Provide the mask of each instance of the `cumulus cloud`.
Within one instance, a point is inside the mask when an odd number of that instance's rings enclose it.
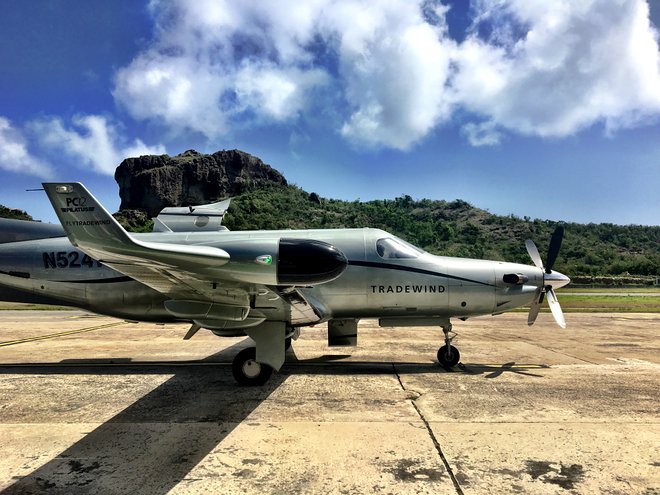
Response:
[[[49,178],[52,174],[52,168],[50,164],[32,155],[28,150],[27,141],[22,132],[14,127],[9,119],[0,116],[0,168],[13,172],[24,173],[42,178]]]
[[[161,145],[151,147],[146,145],[141,140],[136,139],[131,143],[127,143],[115,125],[108,121],[106,117],[98,115],[79,115],[72,118],[72,126],[66,127],[62,120],[58,118],[50,118],[31,122],[28,126],[37,138],[42,147],[62,152],[71,157],[80,168],[91,167],[94,171],[105,174],[113,174],[118,164],[126,157],[150,154],[165,154],[165,148]]]
[[[405,149],[425,136],[438,123],[449,117],[450,103],[444,87],[449,75],[450,56],[454,43],[447,38],[444,25],[431,25],[423,16],[419,5],[405,1],[384,4],[380,10],[373,9],[372,4],[350,5],[330,17],[333,29],[339,33],[338,52],[342,80],[349,111],[341,130],[343,136],[368,144]]]
[[[231,126],[247,116],[259,120],[284,121],[297,116],[306,107],[308,94],[316,87],[326,82],[325,70],[312,67],[313,59],[304,47],[315,32],[310,24],[315,18],[315,3],[283,2],[275,4],[264,3],[211,1],[190,2],[177,0],[151,2],[156,22],[156,37],[151,47],[117,72],[113,94],[120,105],[136,118],[156,120],[175,130],[186,129],[199,132],[210,138],[221,136],[231,131]]]
[[[174,129],[186,129],[202,133],[210,138],[221,136],[245,118],[258,123],[284,122],[316,115],[324,107],[332,107],[337,120],[331,124],[348,139],[375,145],[406,148],[426,135],[436,124],[449,116],[449,104],[443,88],[448,76],[452,41],[445,36],[444,7],[431,5],[427,10],[437,22],[430,22],[420,5],[406,0],[392,0],[378,5],[353,0],[330,0],[266,2],[192,2],[173,0],[151,2],[157,26],[153,45],[116,74],[114,94],[117,101],[134,117],[159,121]]]
[[[453,83],[456,99],[464,108],[484,117],[484,121],[524,134],[557,137],[567,136],[601,121],[609,129],[635,125],[645,118],[660,113],[660,70],[657,33],[649,22],[647,3],[642,0],[598,0],[545,2],[522,0],[481,0],[477,7],[478,14],[473,33],[462,43],[454,58],[457,69]],[[479,25],[490,24],[493,34],[485,39],[478,35]]]
[[[450,36],[446,22],[448,8],[438,0],[390,0],[378,3],[349,0],[325,0],[266,2],[152,0],[150,7],[156,23],[152,43],[115,76],[114,99],[135,118],[160,122],[172,130],[189,130],[213,138],[225,135],[236,125],[286,123],[330,114],[329,126],[351,142],[376,147],[410,148],[439,126],[461,119],[464,134],[473,145],[493,145],[508,131],[529,135],[563,137],[600,122],[610,131],[636,125],[660,113],[660,73],[658,35],[650,22],[646,0],[554,0],[476,0],[471,9],[472,25],[460,43]]]

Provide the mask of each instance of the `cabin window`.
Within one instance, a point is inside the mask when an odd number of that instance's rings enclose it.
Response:
[[[411,244],[410,244],[400,239],[393,237],[388,238],[383,238],[378,240],[376,244],[377,253],[381,257],[387,259],[413,259],[418,257],[423,252]]]

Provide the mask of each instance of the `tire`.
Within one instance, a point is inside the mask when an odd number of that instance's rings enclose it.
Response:
[[[460,354],[458,350],[453,346],[449,346],[449,353],[446,345],[440,348],[437,353],[437,359],[441,366],[448,369],[452,368],[458,364],[460,360]]]
[[[291,348],[292,344],[292,339],[291,337],[287,337],[285,340],[285,351],[287,351]]]
[[[264,385],[268,380],[273,372],[273,368],[266,364],[256,362],[256,347],[248,347],[237,354],[232,363],[232,374],[237,383],[242,386],[257,386]]]

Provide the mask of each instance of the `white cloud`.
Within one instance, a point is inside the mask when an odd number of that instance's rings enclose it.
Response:
[[[52,176],[52,166],[48,163],[32,155],[28,150],[27,141],[21,132],[15,128],[7,118],[0,117],[0,168],[13,172],[34,175],[41,178],[48,178]]]
[[[495,123],[491,121],[492,122],[475,123],[471,122],[466,124],[462,127],[462,131],[472,146],[485,146],[499,144],[501,137],[501,133],[498,131]]]
[[[106,117],[97,115],[77,115],[72,120],[73,127],[67,128],[59,117],[35,121],[29,124],[30,129],[36,136],[41,146],[50,149],[63,152],[76,161],[76,165],[81,168],[90,167],[97,172],[105,174],[113,174],[116,168],[123,159],[127,157],[145,154],[160,154],[165,153],[165,149],[161,144],[153,147],[146,146],[141,140],[136,139],[131,143],[126,143],[116,127],[110,123]]]
[[[116,76],[116,84],[113,93],[117,101],[135,118],[160,121],[175,129],[191,129],[202,133],[210,137],[225,134],[229,129],[226,117],[220,108],[221,98],[228,85],[222,74],[189,56],[160,55],[154,52],[149,52],[138,57],[127,67],[120,70]]]
[[[642,0],[588,0],[577,2],[567,0],[550,2],[522,0],[482,0],[478,5],[478,20],[492,24],[495,33],[519,33],[519,36],[500,37],[496,40],[479,38],[475,31],[456,51],[457,72],[453,83],[457,101],[467,109],[502,127],[525,134],[562,138],[601,121],[609,129],[637,125],[643,118],[660,113],[660,69],[657,35],[648,19],[648,5]]]
[[[473,145],[495,144],[506,131],[548,137],[564,137],[601,122],[609,131],[637,125],[660,114],[660,69],[657,33],[650,22],[646,0],[477,0],[472,6],[473,26],[460,44],[449,37],[446,22],[447,7],[434,0],[390,0],[376,3],[353,0],[326,0],[263,2],[153,0],[150,6],[156,22],[152,44],[115,75],[114,99],[135,118],[158,122],[175,131],[188,130],[213,138],[228,134],[235,126],[290,122],[317,118],[320,111],[332,117],[328,122],[332,129],[356,144],[407,149],[426,137],[430,132],[460,114],[464,134]]]
[[[450,103],[444,87],[449,75],[450,56],[454,43],[445,37],[444,28],[430,25],[424,19],[418,5],[410,2],[392,2],[376,12],[372,7],[349,6],[343,11],[336,12],[331,21],[340,38],[339,43],[340,73],[343,79],[345,96],[349,106],[349,115],[341,130],[343,135],[353,140],[377,146],[405,149],[424,137],[434,126],[448,118]]]
[[[433,25],[425,20],[420,6],[407,0],[391,0],[378,5],[352,0],[331,1],[233,2],[214,1],[194,2],[173,0],[151,2],[157,28],[152,46],[117,73],[114,94],[120,105],[136,118],[158,121],[173,129],[188,129],[212,138],[224,135],[247,117],[249,122],[282,122],[303,117],[315,118],[319,110],[341,103],[342,108],[331,111],[340,117],[332,126],[351,140],[379,146],[406,148],[426,135],[436,124],[450,116],[443,87],[448,76],[450,47],[454,44],[444,36],[444,25]],[[443,20],[444,8],[438,6],[438,18]]]
[[[319,70],[301,70],[297,68],[282,70],[271,64],[264,65],[260,64],[246,64],[236,73],[235,89],[238,107],[243,109],[258,108],[263,115],[276,121],[284,121],[296,116],[304,109],[306,94],[313,88],[324,84],[326,80],[326,72]]]

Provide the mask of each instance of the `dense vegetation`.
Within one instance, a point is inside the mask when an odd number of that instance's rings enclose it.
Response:
[[[31,216],[24,211],[18,209],[14,209],[8,208],[0,204],[0,218],[16,219],[21,220],[34,220]]]
[[[531,238],[536,242],[543,257],[551,235],[558,223],[551,221],[495,215],[462,201],[413,200],[409,195],[390,200],[377,200],[368,202],[321,199],[294,186],[288,186],[252,191],[235,198],[225,219],[225,224],[232,230],[292,228],[334,228],[371,227],[384,229],[434,254],[512,261],[530,263],[524,244],[525,239]],[[660,227],[624,226],[609,224],[587,224],[565,223],[565,236],[561,252],[554,268],[572,276],[581,275],[590,276],[611,275],[620,276],[635,275],[656,276],[660,274]]]

